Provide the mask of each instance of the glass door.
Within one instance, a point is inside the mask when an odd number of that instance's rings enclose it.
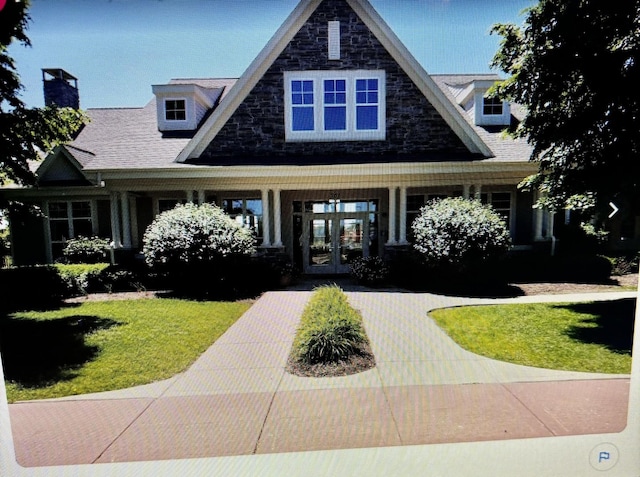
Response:
[[[304,274],[327,274],[348,273],[350,263],[356,258],[369,255],[368,217],[364,214],[338,214],[315,214],[304,221],[303,237],[306,239],[303,248]]]

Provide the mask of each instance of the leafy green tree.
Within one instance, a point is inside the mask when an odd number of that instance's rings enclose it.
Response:
[[[567,207],[586,211],[598,205],[602,211],[611,200],[632,210],[640,210],[637,166],[640,150],[640,45],[640,0],[609,1],[593,0],[542,0],[525,12],[525,21],[521,27],[511,24],[493,25],[492,32],[502,37],[500,46],[492,61],[492,67],[500,69],[509,75],[493,90],[498,96],[526,107],[527,115],[514,132],[516,136],[527,138],[534,148],[531,159],[539,163],[539,172],[523,181],[522,187],[538,188],[548,195],[540,205],[554,209]]]
[[[14,60],[8,55],[8,48],[15,41],[26,47],[31,46],[26,31],[30,18],[27,12],[29,5],[29,0],[7,1],[0,14],[0,186],[10,181],[22,185],[34,185],[37,177],[29,167],[30,162],[40,160],[44,154],[52,150],[55,146],[68,141],[86,119],[81,111],[70,108],[47,107],[41,108],[28,108],[20,98],[22,87]],[[8,204],[0,203],[0,208]]]

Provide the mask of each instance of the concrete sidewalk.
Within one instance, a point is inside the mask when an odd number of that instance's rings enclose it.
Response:
[[[46,401],[35,401],[9,405],[18,463],[25,466],[111,462],[255,454],[281,452],[519,438],[621,431],[626,425],[629,376],[566,372],[518,366],[484,358],[459,348],[427,315],[428,310],[449,306],[526,301],[585,301],[634,297],[634,292],[489,300],[448,297],[392,291],[376,292],[348,291],[350,302],[361,311],[377,364],[376,368],[353,376],[330,378],[305,378],[289,375],[284,369],[302,309],[310,297],[311,291],[268,292],[185,372],[161,382],[125,390]]]

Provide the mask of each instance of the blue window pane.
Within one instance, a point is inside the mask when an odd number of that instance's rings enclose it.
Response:
[[[295,92],[301,92],[302,90],[302,82],[300,81],[292,81],[292,91]]]
[[[372,104],[377,104],[378,102],[378,93],[376,92],[369,92],[367,96],[367,103]]]
[[[313,104],[313,93],[305,93],[301,96],[303,96],[303,104],[307,104],[309,105]]]
[[[367,93],[365,92],[357,92],[356,95],[356,102],[359,104],[365,104],[366,102],[367,97]]]
[[[376,79],[369,79],[368,82],[367,89],[370,91],[377,91],[378,89],[378,80]]]
[[[302,94],[297,93],[293,93],[292,96],[292,104],[296,105],[303,104],[303,99]]]
[[[325,98],[324,100],[325,104],[335,104],[335,94],[333,93],[325,93],[324,98]]]
[[[312,92],[313,90],[313,81],[303,81],[303,91],[306,92]]]
[[[346,81],[344,80],[337,80],[336,83],[335,90],[341,92],[345,92],[346,90]]]
[[[328,131],[346,130],[346,107],[329,107],[324,109],[324,129]]]
[[[335,91],[335,84],[333,80],[325,80],[324,82],[324,86],[325,92],[331,92]]]
[[[336,103],[339,104],[346,104],[346,93],[336,93],[335,98]]]
[[[314,131],[314,117],[313,108],[305,107],[297,107],[292,109],[292,131]]]
[[[366,90],[366,80],[361,79],[357,79],[359,80],[356,80],[356,90],[358,91],[362,91]]]
[[[358,106],[356,109],[356,126],[357,130],[378,130],[378,106]]]

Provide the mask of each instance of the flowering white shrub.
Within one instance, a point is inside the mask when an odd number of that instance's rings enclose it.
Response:
[[[424,206],[412,225],[414,236],[414,248],[423,255],[429,265],[445,265],[462,266],[475,262],[497,257],[508,250],[511,243],[509,233],[503,218],[488,205],[483,205],[479,201],[460,198],[446,198],[432,201]]]
[[[162,213],[146,229],[143,240],[143,251],[147,265],[160,269],[186,265],[202,264],[235,255],[250,255],[255,249],[253,231],[238,224],[215,205],[209,204],[196,205],[189,203]]]

